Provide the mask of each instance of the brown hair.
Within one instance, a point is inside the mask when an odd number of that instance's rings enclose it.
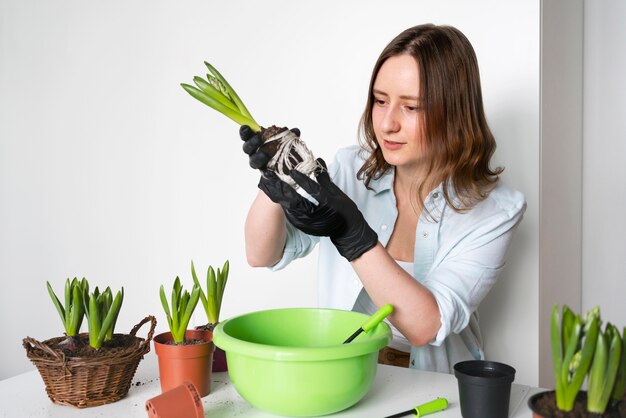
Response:
[[[370,81],[367,104],[360,122],[360,137],[362,147],[372,152],[356,175],[368,188],[371,181],[384,175],[391,167],[384,159],[374,133],[372,120],[373,86],[381,66],[390,57],[407,54],[413,57],[417,63],[420,77],[420,92],[424,108],[419,117],[423,118],[425,149],[429,163],[427,179],[443,182],[443,194],[448,204],[455,210],[461,212],[469,209],[486,197],[496,184],[503,168],[490,169],[489,163],[496,147],[495,140],[489,128],[484,114],[478,64],[473,48],[467,38],[455,27],[424,24],[405,30],[389,43],[379,57],[374,67]],[[416,204],[421,210],[423,203],[418,197],[429,191],[424,189],[428,184],[417,184]],[[450,193],[451,187],[459,198],[454,203]]]

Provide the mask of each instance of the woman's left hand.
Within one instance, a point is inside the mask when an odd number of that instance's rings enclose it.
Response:
[[[297,170],[292,170],[290,175],[299,186],[319,203],[316,205],[297,193],[293,188],[280,180],[273,172],[265,171],[264,175],[259,184],[259,188],[264,191],[271,200],[281,205],[286,217],[293,226],[310,235],[329,237],[341,255],[349,261],[354,260],[377,244],[378,240],[376,232],[369,226],[355,203],[338,187],[333,183],[328,174],[325,163],[322,159],[318,159],[318,163],[324,168],[315,173],[317,183]]]

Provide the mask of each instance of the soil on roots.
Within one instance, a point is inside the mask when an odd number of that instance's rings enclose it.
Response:
[[[276,140],[267,142],[269,139],[289,129],[285,127],[278,127],[274,125],[268,128],[263,128],[261,133],[264,143],[259,149],[267,154],[271,160],[277,152],[283,140]],[[305,159],[293,149],[292,149],[288,157],[282,161],[280,166],[272,167],[267,167],[274,171],[287,175],[289,174],[288,162],[293,168],[299,164]]]

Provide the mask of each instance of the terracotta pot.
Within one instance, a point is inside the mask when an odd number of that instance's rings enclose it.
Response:
[[[182,384],[188,380],[194,384],[202,397],[208,395],[211,389],[212,359],[215,346],[212,341],[212,331],[186,330],[185,340],[205,340],[205,343],[182,345],[166,344],[173,340],[170,332],[160,334],[154,338],[155,351],[158,357],[160,378],[162,393]]]
[[[224,372],[228,370],[226,357],[226,353],[218,347],[216,347],[213,356],[213,363],[212,372]]]
[[[189,380],[182,384],[162,393],[162,394],[150,399],[146,403],[146,408],[149,418],[204,418],[204,410],[201,398],[195,386]]]

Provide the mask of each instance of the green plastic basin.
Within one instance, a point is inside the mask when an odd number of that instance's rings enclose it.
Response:
[[[391,341],[391,331],[387,324],[381,323],[368,333],[362,333],[349,344],[341,344],[369,318],[364,314],[342,310],[307,308],[287,308],[249,313],[221,322],[214,330],[214,343],[226,352],[229,376],[237,392],[254,407],[276,414],[291,416],[320,416],[340,411],[354,405],[366,394],[373,384],[377,368],[378,351]]]

